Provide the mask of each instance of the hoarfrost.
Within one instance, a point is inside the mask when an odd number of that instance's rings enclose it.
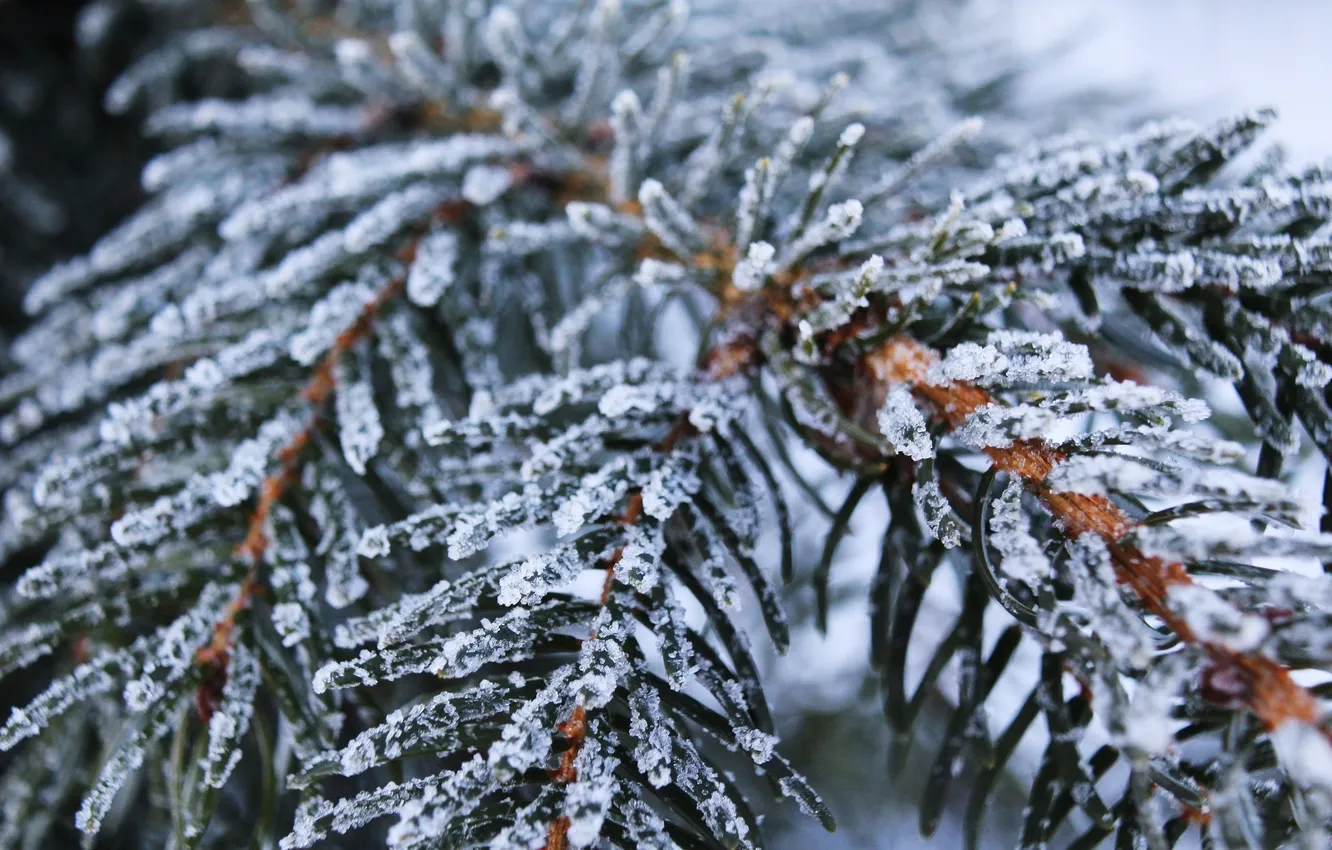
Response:
[[[758,241],[749,245],[745,257],[736,266],[732,274],[732,281],[736,288],[743,292],[752,292],[761,288],[766,277],[777,269],[775,261],[776,249],[767,242]]]
[[[1055,492],[1074,492],[1090,495],[1107,495],[1113,492],[1147,492],[1163,496],[1186,494],[1194,492],[1273,503],[1282,502],[1289,493],[1281,482],[1250,475],[1234,470],[1186,466],[1179,464],[1153,464],[1134,456],[1111,454],[1084,454],[1070,457],[1059,463],[1047,477],[1046,482]]]
[[[924,460],[934,456],[934,446],[923,415],[916,406],[909,389],[902,385],[894,385],[889,390],[883,406],[878,414],[879,430],[895,451],[917,461]]]
[[[603,745],[595,736],[609,732],[600,721],[589,724],[588,735],[574,760],[577,779],[568,787],[565,797],[564,812],[569,821],[567,837],[571,846],[577,848],[588,847],[598,840],[604,822],[610,811],[615,791],[619,783],[614,773],[620,762],[613,756],[602,752]]]
[[[653,523],[635,525],[628,530],[627,541],[621,551],[621,555],[614,568],[614,574],[616,579],[642,593],[647,593],[658,583],[660,572],[660,561],[665,545],[660,525]]]
[[[683,458],[676,452],[666,461],[653,469],[641,491],[643,510],[648,516],[663,522],[669,519],[680,505],[689,502],[701,486],[701,482],[693,467],[692,458]]]
[[[311,309],[308,326],[290,339],[289,348],[292,358],[302,365],[308,366],[332,346],[337,338],[361,313],[376,296],[376,290],[365,282],[358,280],[340,284],[332,290]]]
[[[623,500],[629,488],[630,480],[627,474],[630,462],[621,457],[611,461],[601,468],[583,478],[573,493],[559,503],[552,514],[552,521],[558,534],[563,537],[577,532],[586,522],[605,515]]]
[[[1171,610],[1181,616],[1196,639],[1205,643],[1223,647],[1238,654],[1255,651],[1266,639],[1270,631],[1267,620],[1260,615],[1244,613],[1224,599],[1212,589],[1193,584],[1179,583],[1169,587],[1166,601]]]
[[[1041,544],[1031,533],[1029,519],[1022,507],[1023,483],[1015,478],[1009,482],[1000,496],[993,504],[989,523],[990,541],[1002,557],[1004,575],[1036,587],[1051,574],[1051,564]]]
[[[385,433],[369,381],[363,378],[340,384],[335,397],[335,407],[339,428],[339,441],[349,467],[359,475],[365,475],[367,462],[376,455]]]
[[[465,172],[461,191],[464,199],[475,206],[488,206],[500,198],[513,185],[513,177],[508,169],[489,165],[474,165]]]
[[[505,782],[545,759],[549,754],[557,718],[569,701],[570,683],[574,671],[572,665],[563,665],[549,675],[546,686],[516,711],[501,731],[499,740],[493,743],[488,753],[488,761],[497,778]]]
[[[454,283],[459,252],[458,236],[451,230],[437,230],[423,237],[417,244],[416,255],[406,278],[406,291],[409,299],[415,304],[422,307],[433,307]]]
[[[1130,704],[1124,708],[1117,718],[1119,743],[1129,749],[1150,756],[1165,755],[1174,743],[1174,734],[1177,723],[1172,719],[1171,711],[1182,684],[1181,658],[1172,656],[1160,660],[1134,690]]]
[[[1068,572],[1074,587],[1073,599],[1069,605],[1088,619],[1092,629],[1116,661],[1131,669],[1144,669],[1155,653],[1154,633],[1141,617],[1130,608],[1121,595],[1111,555],[1105,542],[1097,534],[1087,533],[1066,544],[1070,556]]]
[[[311,625],[306,609],[302,604],[294,602],[284,602],[273,605],[271,617],[275,630],[281,638],[283,646],[293,646],[309,638]]]
[[[588,565],[588,557],[584,554],[579,541],[560,546],[548,551],[527,558],[499,579],[497,602],[506,606],[535,604],[549,593],[571,584]]]
[[[942,360],[930,368],[927,379],[932,383],[944,385],[959,381],[973,382],[985,386],[1008,384],[1032,384],[1044,381],[1073,381],[1091,379],[1094,375],[1094,367],[1086,346],[1067,342],[1057,333],[1044,334],[1005,330],[992,332],[987,344],[964,342],[952,347]]]
[[[805,257],[813,251],[824,246],[844,239],[855,233],[860,226],[864,209],[860,202],[853,199],[829,207],[825,217],[792,242],[783,253],[778,268],[788,268]]]
[[[629,700],[631,711],[629,733],[635,743],[633,754],[638,769],[655,789],[671,783],[672,741],[669,721],[663,713],[657,692],[644,684],[631,693]]]
[[[1295,782],[1304,787],[1332,794],[1332,746],[1329,742],[1324,731],[1315,726],[1292,719],[1284,722],[1271,733],[1271,741],[1283,766]]]
[[[912,489],[915,506],[921,511],[932,534],[947,548],[953,548],[961,544],[961,529],[953,512],[936,479],[932,477],[928,479],[918,479],[913,485]]]
[[[643,208],[644,220],[648,227],[661,241],[663,245],[678,257],[688,259],[702,246],[703,242],[698,226],[681,205],[667,193],[661,183],[654,179],[647,179],[639,186],[638,199]]]
[[[247,732],[254,709],[254,700],[260,680],[259,665],[247,646],[240,644],[233,648],[220,704],[209,719],[207,749],[200,765],[204,772],[204,782],[212,788],[222,788],[241,757],[240,741]]]
[[[832,295],[807,314],[800,326],[802,338],[842,327],[848,322],[858,309],[868,306],[867,296],[876,289],[884,270],[884,260],[877,254],[872,256],[853,274],[830,277],[831,286],[819,287],[825,290],[832,289],[825,294]]]

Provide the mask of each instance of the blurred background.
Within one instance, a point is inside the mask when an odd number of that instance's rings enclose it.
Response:
[[[1322,161],[1332,152],[1332,101],[1328,98],[1332,77],[1332,3],[1316,0],[1045,0],[982,0],[980,4],[1007,18],[1006,32],[1017,52],[1034,57],[1062,42],[1068,46],[1065,56],[1028,67],[1025,83],[1033,94],[1072,93],[1098,86],[1140,92],[1150,110],[1207,119],[1248,107],[1273,106],[1281,118],[1271,137],[1287,147],[1293,162]]]

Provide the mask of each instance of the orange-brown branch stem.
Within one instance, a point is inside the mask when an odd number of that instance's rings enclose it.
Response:
[[[366,304],[353,322],[340,333],[314,370],[313,375],[301,390],[301,396],[313,409],[307,423],[275,454],[280,467],[261,482],[257,503],[250,516],[245,537],[236,548],[237,554],[251,562],[250,571],[214,626],[211,641],[196,652],[196,663],[210,671],[196,694],[196,707],[205,723],[220,699],[220,691],[225,682],[224,671],[234,645],[236,619],[263,588],[259,576],[259,567],[269,543],[268,521],[272,511],[298,476],[301,456],[319,427],[323,408],[336,386],[336,365],[344,354],[369,334],[375,319],[385,305],[403,291],[404,281],[396,277],[387,284]]]
[[[1290,720],[1313,724],[1319,720],[1321,711],[1316,697],[1293,680],[1288,669],[1265,655],[1237,652],[1199,639],[1185,620],[1167,602],[1170,587],[1193,582],[1184,565],[1148,555],[1123,540],[1138,524],[1107,498],[1054,491],[1045,485],[1045,478],[1065,456],[1039,440],[1025,440],[1006,448],[991,447],[984,450],[996,468],[1018,477],[1072,536],[1094,533],[1105,541],[1115,561],[1117,577],[1140,599],[1146,609],[1160,619],[1185,642],[1202,646],[1214,661],[1234,671],[1245,684],[1245,703],[1270,731]],[[961,425],[971,413],[995,400],[986,390],[963,382],[938,384],[928,381],[929,368],[940,359],[935,352],[906,335],[891,338],[867,358],[867,366],[880,384],[905,384],[923,402],[937,421],[952,429]]]

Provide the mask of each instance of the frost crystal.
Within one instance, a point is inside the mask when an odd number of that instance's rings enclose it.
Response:
[[[855,233],[860,226],[864,210],[862,204],[856,200],[850,200],[830,206],[825,218],[810,228],[790,245],[783,253],[779,264],[779,268],[787,268],[802,259],[813,251],[824,246],[844,239]]]
[[[635,740],[634,757],[639,771],[645,775],[652,787],[663,787],[671,782],[671,753],[672,741],[668,722],[662,713],[659,697],[653,689],[641,686],[630,696],[630,735]]]
[[[660,182],[654,179],[644,180],[639,189],[638,198],[644,209],[644,220],[647,226],[673,254],[683,259],[690,257],[703,243],[697,225],[680,204],[668,194]]]
[[[917,461],[924,460],[934,455],[934,446],[922,414],[916,406],[909,390],[901,385],[895,385],[889,391],[883,406],[877,415],[880,431],[895,451]]]
[[[1325,793],[1332,792],[1332,747],[1323,731],[1317,727],[1295,720],[1288,720],[1271,733],[1272,744],[1282,764],[1296,782],[1307,788],[1320,790]]]
[[[602,204],[572,202],[566,206],[566,213],[570,226],[580,235],[594,242],[609,246],[623,245],[641,237],[644,227],[635,217],[621,214]]]
[[[629,486],[628,471],[629,463],[622,458],[611,462],[582,479],[575,490],[555,508],[552,518],[557,533],[561,536],[567,536],[576,532],[587,522],[603,515],[622,502]]]
[[[659,581],[660,566],[659,561],[664,548],[664,541],[659,526],[654,523],[650,526],[638,525],[631,528],[626,543],[621,550],[620,558],[613,569],[616,579],[632,587],[640,593],[648,593]]]
[[[326,584],[325,599],[335,608],[345,607],[365,595],[370,587],[361,574],[358,559],[358,547],[361,524],[347,492],[334,473],[324,473],[317,477],[316,492],[311,502],[310,513],[319,528],[320,538],[315,547],[315,553],[323,558]]]
[[[567,837],[572,848],[590,847],[600,836],[603,823],[607,817],[618,782],[613,773],[619,765],[618,759],[602,752],[602,744],[593,736],[609,732],[600,722],[590,725],[588,736],[574,761],[577,778],[570,786],[565,797],[564,811],[569,820]]]
[[[483,620],[481,628],[451,637],[443,642],[437,655],[426,668],[429,673],[445,678],[460,678],[489,663],[505,659],[512,659],[528,655],[538,636],[531,612],[523,608],[515,608],[493,621]]]
[[[710,8],[687,32],[685,0],[526,2],[467,0],[97,1],[78,18],[78,68],[136,52],[129,30],[144,29],[149,47],[107,91],[107,109],[145,114],[147,131],[170,147],[145,166],[140,207],[78,256],[42,272],[40,264],[86,234],[56,232],[99,203],[29,181],[31,133],[0,134],[2,283],[33,281],[22,326],[0,353],[0,568],[17,580],[0,598],[0,673],[51,683],[0,726],[0,848],[59,844],[49,825],[67,811],[98,846],[158,838],[189,850],[243,837],[279,787],[297,792],[289,849],[387,839],[387,847],[755,847],[763,789],[719,769],[720,743],[828,827],[828,810],[780,753],[750,625],[733,615],[748,593],[777,653],[791,642],[775,564],[788,579],[808,543],[807,508],[835,515],[829,559],[846,529],[887,522],[871,603],[873,667],[885,675],[888,715],[904,721],[945,681],[955,710],[929,785],[925,832],[968,755],[989,756],[983,786],[1033,723],[1045,744],[1024,837],[1037,845],[1076,819],[1158,850],[1191,827],[1219,845],[1328,844],[1332,751],[1313,718],[1331,662],[1332,536],[1294,527],[1308,511],[1287,485],[1301,432],[1332,457],[1331,169],[1240,158],[1273,117],[1260,109],[1208,127],[1161,121],[1103,143],[1075,133],[1019,147],[1006,114],[987,138],[959,109],[994,109],[1012,75],[980,49],[954,62],[925,3],[801,14],[774,27]],[[1192,368],[1233,382],[1240,403],[1206,430],[1207,405],[1164,387],[1199,387]],[[0,74],[6,123],[50,87],[37,76]],[[909,94],[886,109],[843,72],[820,88],[809,78],[835,66]],[[827,468],[858,477],[841,511],[823,505]],[[852,516],[869,488],[886,496],[887,513]],[[1163,821],[1166,794],[1208,817]],[[1005,732],[1006,689],[1033,687]],[[883,38],[847,31],[869,19],[889,21]],[[1156,387],[1101,375],[1151,375]],[[340,837],[384,817],[373,835]],[[706,58],[693,81],[686,51]]]
[[[488,754],[488,761],[497,778],[506,781],[544,759],[552,742],[556,720],[567,703],[573,668],[567,665],[556,669],[550,675],[544,688],[511,715],[511,719],[501,731],[499,740],[492,744]]]
[[[1065,381],[1091,378],[1095,370],[1086,347],[1064,341],[1058,333],[1046,334],[1010,331],[995,331],[986,345],[966,342],[953,346],[941,362],[930,368],[929,379],[932,383],[947,384],[956,381],[974,382],[984,386],[1003,384],[1026,384],[1044,381]]]
[[[802,337],[840,328],[849,321],[858,309],[868,306],[867,296],[877,287],[884,270],[883,258],[874,254],[853,275],[835,276],[819,288],[832,296],[806,315],[800,326]]]
[[[254,708],[253,702],[260,678],[258,663],[247,648],[240,646],[233,651],[219,708],[211,716],[208,723],[208,747],[201,764],[205,782],[213,788],[221,788],[241,758],[240,744],[248,728]]]
[[[676,454],[653,470],[641,491],[643,510],[648,516],[664,522],[669,519],[680,505],[688,502],[701,486],[701,482],[690,461]]]
[[[539,601],[549,593],[572,583],[588,564],[582,548],[574,542],[526,559],[499,580],[498,602],[504,606],[529,605]]]
[[[1268,636],[1269,628],[1266,619],[1259,615],[1243,613],[1212,590],[1195,584],[1175,584],[1169,588],[1167,599],[1170,608],[1183,618],[1197,640],[1222,647],[1237,653],[1251,652],[1257,649]]]
[[[990,541],[1002,557],[1002,568],[1006,576],[1036,586],[1051,573],[1051,564],[1038,540],[1031,534],[1028,518],[1022,507],[1021,500],[1023,492],[1022,482],[1015,478],[1009,482],[1002,494],[993,504],[990,519]]]
[[[918,479],[913,485],[912,491],[915,504],[925,518],[931,532],[946,548],[953,548],[961,544],[961,530],[956,518],[951,509],[936,480],[932,478],[924,480]]]
[[[508,169],[486,165],[477,165],[469,169],[464,176],[462,187],[463,198],[475,206],[486,206],[496,201],[512,184],[512,177]]]
[[[1110,552],[1104,541],[1094,534],[1084,534],[1067,544],[1069,555],[1069,573],[1074,584],[1074,597],[1069,607],[1088,619],[1095,633],[1104,643],[1115,659],[1130,669],[1142,669],[1147,666],[1155,652],[1154,634],[1140,616],[1130,608],[1121,595]]]
[[[1182,682],[1178,659],[1168,658],[1160,661],[1134,690],[1131,703],[1122,710],[1120,736],[1123,745],[1145,755],[1164,755],[1174,743],[1174,731],[1177,725],[1170,715]]]
[[[374,457],[385,434],[373,396],[372,389],[367,379],[341,383],[335,398],[335,404],[339,427],[339,439],[348,465],[356,474],[365,475],[367,462]]]
[[[776,270],[775,258],[776,250],[771,244],[759,241],[749,245],[744,259],[737,264],[732,276],[732,283],[742,292],[756,291],[761,288],[766,277]]]
[[[407,295],[412,302],[423,307],[431,307],[437,303],[455,280],[455,269],[458,259],[459,247],[457,235],[452,230],[438,230],[424,237],[417,243],[416,254],[406,280]]]
[[[1236,498],[1246,498],[1261,502],[1279,502],[1285,498],[1286,488],[1278,482],[1226,469],[1200,468],[1178,464],[1154,465],[1132,456],[1112,454],[1084,454],[1069,458],[1055,467],[1045,481],[1057,492],[1076,492],[1091,495],[1107,495],[1112,492],[1153,492],[1164,496],[1197,492]]]
[[[275,604],[271,615],[274,627],[281,638],[284,646],[292,646],[310,637],[310,621],[305,609],[301,604],[292,602]]]
[[[336,287],[311,310],[308,327],[294,336],[289,345],[292,358],[302,365],[310,365],[333,344],[338,335],[348,326],[375,297],[376,292],[373,287],[362,281],[343,283]]]

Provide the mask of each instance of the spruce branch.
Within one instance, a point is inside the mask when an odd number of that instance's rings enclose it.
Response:
[[[813,102],[787,99],[728,54],[704,67],[703,86],[685,86],[686,62],[656,45],[683,20],[678,3],[484,10],[472,4],[350,5],[331,18],[265,1],[246,4],[254,24],[184,34],[136,65],[112,91],[119,107],[155,99],[188,69],[220,63],[244,74],[243,96],[156,103],[146,130],[179,143],[144,170],[156,197],[87,253],[49,271],[28,293],[34,327],[10,347],[17,370],[0,384],[5,562],[40,559],[19,577],[0,659],[9,673],[50,657],[58,676],[0,730],[0,745],[36,748],[6,778],[22,815],[43,783],[86,792],[76,823],[87,835],[123,830],[143,845],[223,842],[236,828],[219,809],[219,789],[293,824],[281,847],[310,847],[394,814],[388,846],[762,846],[757,794],[727,770],[727,750],[751,760],[770,787],[831,828],[829,811],[776,749],[774,718],[734,607],[751,594],[777,652],[791,640],[783,597],[757,552],[771,495],[787,580],[796,573],[783,483],[764,461],[792,436],[857,481],[833,520],[814,579],[818,624],[826,625],[835,554],[859,503],[881,488],[891,508],[871,607],[886,713],[904,740],[943,671],[957,661],[955,706],[922,793],[921,829],[935,830],[960,758],[970,751],[986,766],[968,808],[973,842],[995,777],[1037,716],[1049,730],[1021,841],[1044,844],[1076,808],[1090,817],[1089,845],[1111,833],[1164,849],[1189,827],[1320,844],[1332,806],[1329,742],[1317,689],[1297,684],[1291,670],[1327,668],[1328,582],[1250,564],[1265,558],[1328,558],[1328,538],[1287,529],[1299,507],[1276,475],[1301,423],[1328,453],[1320,297],[1328,191],[1321,175],[1264,171],[1232,186],[1217,176],[1272,118],[1261,110],[1209,128],[1162,122],[1109,142],[1047,139],[976,174],[948,159],[980,131],[972,118],[897,156],[882,127],[833,114],[840,73]],[[1103,377],[1091,350],[1063,336],[1105,322],[1111,358],[1148,349],[1231,380],[1267,444],[1256,476],[1232,468],[1244,447],[1197,429],[1208,407],[1168,387]],[[906,692],[905,659],[932,577],[943,562],[960,566],[961,609],[913,695]],[[170,812],[142,825],[111,818],[117,797],[171,739]],[[987,704],[1025,639],[1043,653],[1020,714],[994,737]],[[685,369],[668,366],[656,325],[672,303],[691,315],[700,355]],[[109,747],[86,784],[63,774],[52,732]],[[1016,619],[986,656],[985,612],[993,602]],[[1122,757],[1130,771],[1122,797],[1107,803],[1098,781]],[[275,721],[294,770],[280,782],[269,735]],[[1105,747],[1084,759],[1093,717],[1107,730]],[[769,448],[744,433],[755,416],[775,435]],[[1124,305],[1143,325],[1124,327],[1102,301]],[[1203,761],[1183,751],[1200,736],[1217,744]],[[1245,523],[1240,534],[1194,522],[1220,517]],[[1185,808],[1166,821],[1155,788]]]
[[[1045,480],[1068,456],[1041,442],[1026,440],[1007,447],[989,446],[984,450],[996,468],[1017,477],[1036,496],[1069,536],[1077,539],[1088,533],[1099,537],[1111,553],[1120,582],[1132,590],[1148,610],[1185,642],[1201,644],[1218,675],[1234,675],[1242,684],[1241,692],[1229,695],[1244,702],[1271,732],[1288,722],[1317,727],[1322,715],[1317,697],[1294,681],[1289,670],[1277,660],[1255,652],[1242,652],[1226,645],[1211,643],[1193,629],[1186,614],[1170,603],[1172,588],[1197,586],[1184,565],[1148,555],[1132,545],[1133,532],[1140,526],[1106,496],[1053,491]],[[940,363],[939,355],[910,337],[894,337],[866,357],[866,366],[875,379],[889,386],[905,386],[928,407],[933,417],[950,429],[961,428],[975,411],[996,403],[984,389],[962,382],[939,384],[930,382],[931,369]],[[1324,729],[1322,734],[1332,742],[1332,734]]]

